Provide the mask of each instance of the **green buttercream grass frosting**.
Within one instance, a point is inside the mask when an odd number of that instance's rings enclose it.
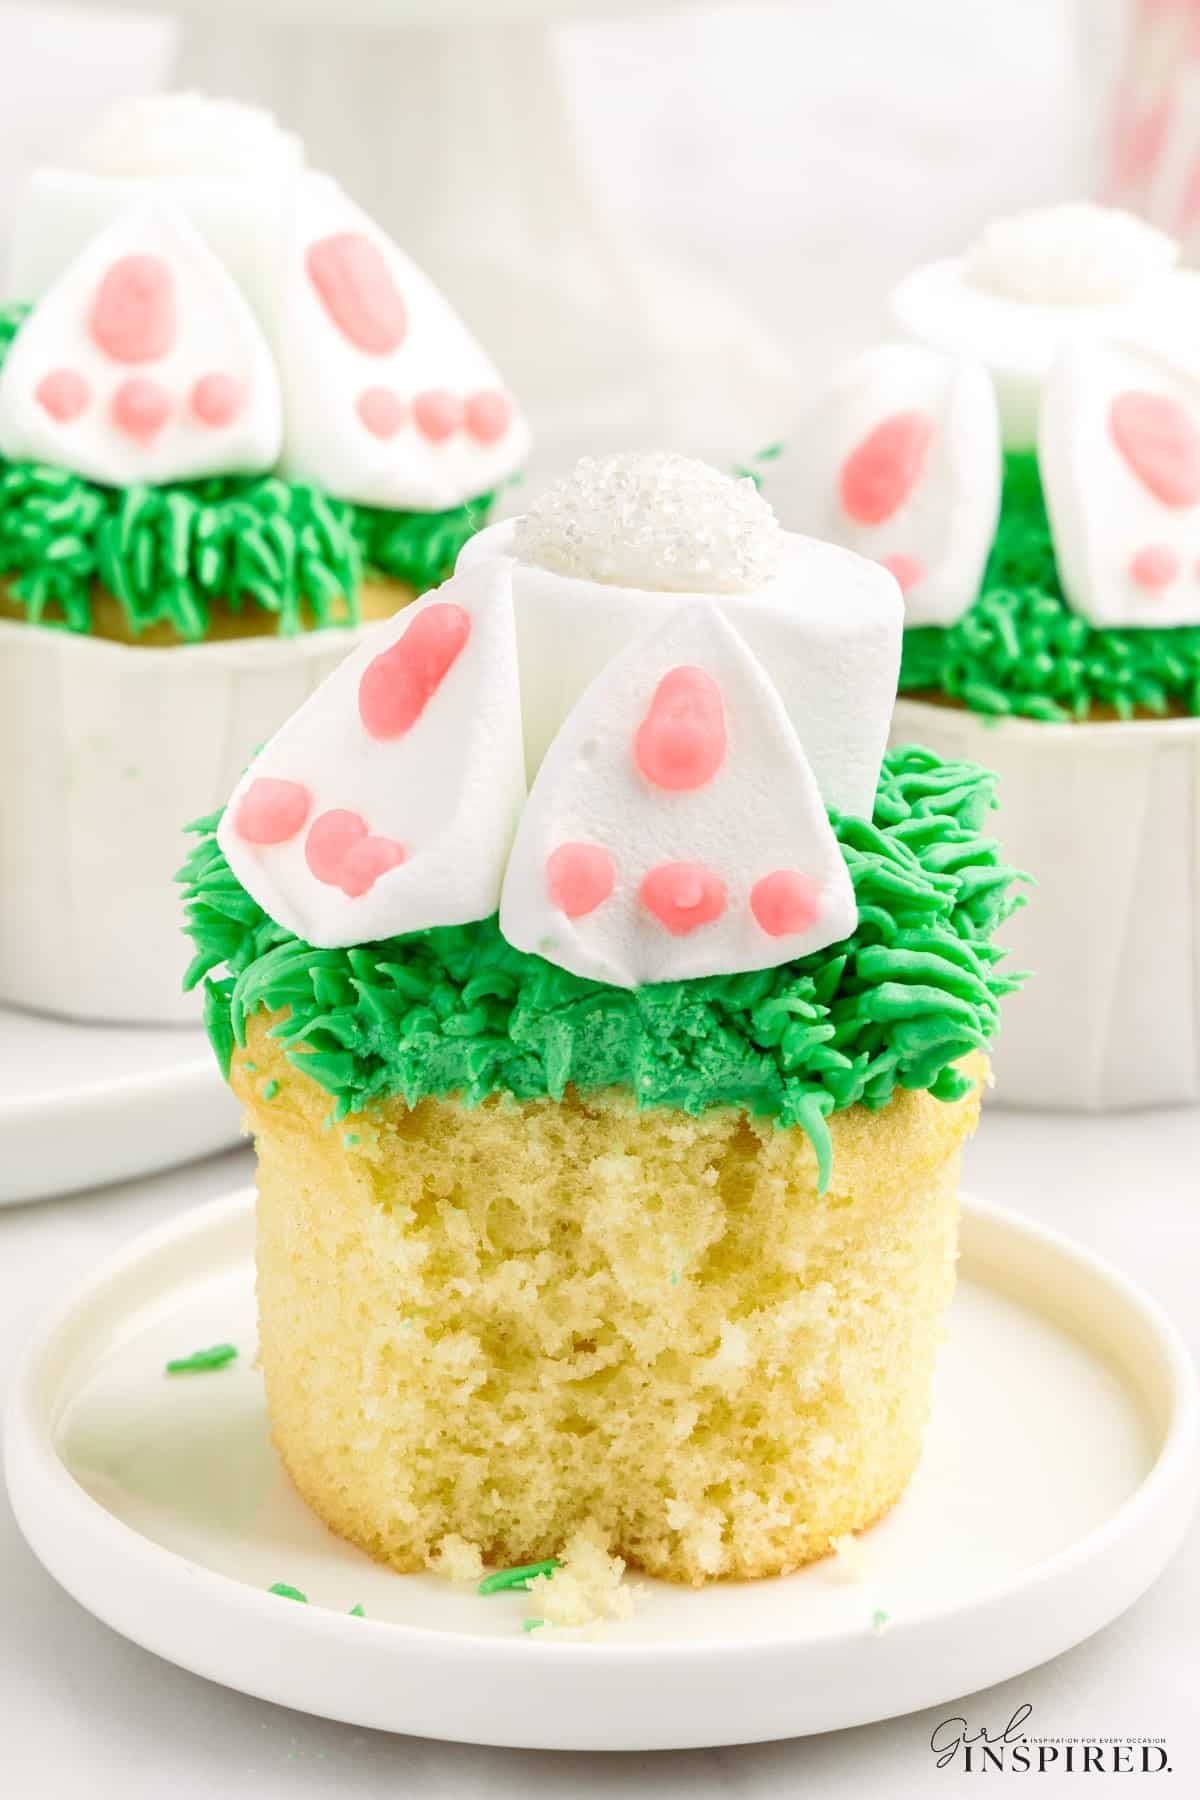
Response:
[[[1000,520],[978,598],[958,622],[948,628],[920,627],[905,631],[900,690],[938,690],[983,715],[1013,715],[1046,722],[1080,720],[1099,706],[1127,719],[1138,713],[1200,715],[1200,626],[1096,629],[1070,608],[1062,593],[1035,454],[1030,452],[1006,454]]]
[[[275,614],[282,634],[356,623],[363,572],[377,572],[425,592],[450,574],[462,545],[486,522],[495,496],[488,494],[457,508],[439,513],[394,512],[334,500],[313,484],[275,476],[225,476],[161,486],[103,487],[56,465],[0,462],[0,577],[7,577],[30,622],[85,633],[92,629],[92,585],[99,582],[120,601],[134,635],[164,620],[187,642],[204,640],[215,601],[234,611]],[[29,308],[0,307],[0,365]]]
[[[850,939],[772,969],[622,990],[579,978],[506,943],[494,918],[345,949],[316,950],[272,922],[237,881],[215,840],[219,813],[193,825],[198,840],[181,875],[195,950],[185,985],[205,984],[207,1029],[226,1075],[252,1013],[287,1011],[272,1029],[298,1067],[329,1092],[336,1120],[398,1094],[411,1106],[425,1096],[458,1093],[470,1104],[500,1092],[524,1099],[614,1088],[630,1089],[642,1106],[666,1106],[694,1114],[722,1104],[804,1128],[816,1149],[822,1186],[830,1171],[829,1113],[859,1103],[881,1109],[899,1088],[924,1089],[950,1102],[971,1086],[954,1062],[988,1043],[998,1026],[998,1002],[1021,978],[1000,973],[994,930],[1023,901],[983,824],[994,801],[994,778],[971,763],[946,763],[921,748],[892,750],[884,761],[872,822],[830,814],[856,893],[860,922]]]

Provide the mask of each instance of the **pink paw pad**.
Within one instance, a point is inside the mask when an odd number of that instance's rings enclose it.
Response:
[[[413,403],[413,415],[418,428],[425,437],[435,443],[445,441],[463,426],[464,410],[462,401],[447,390],[430,390],[416,396]]]
[[[912,409],[893,415],[879,423],[853,450],[843,464],[839,479],[839,498],[847,517],[863,525],[878,525],[897,512],[919,480],[936,430],[932,416]]]
[[[1200,432],[1182,404],[1168,395],[1131,390],[1118,395],[1112,402],[1109,418],[1110,432],[1120,453],[1142,485],[1164,505],[1176,509],[1189,507],[1200,500]]]
[[[923,579],[925,572],[923,565],[916,559],[903,553],[898,553],[881,559],[881,566],[891,573],[901,589],[902,594],[906,594]]]
[[[656,787],[674,791],[694,790],[711,780],[723,762],[727,743],[723,702],[719,686],[705,671],[689,665],[671,669],[658,685],[648,713],[635,735],[634,758],[640,773]]]
[[[342,867],[351,849],[368,835],[367,823],[358,815],[345,809],[333,809],[320,815],[309,830],[305,845],[305,861],[314,877],[326,885],[340,885]]]
[[[303,785],[291,781],[269,778],[256,778],[241,798],[234,817],[234,829],[244,841],[258,845],[277,845],[288,841],[298,833],[307,818],[311,803],[311,795]]]
[[[435,602],[418,615],[397,643],[372,660],[360,680],[358,696],[359,715],[370,738],[386,740],[402,736],[413,726],[463,650],[471,634],[471,616],[462,608],[450,602]]]
[[[546,886],[550,902],[570,919],[586,916],[608,899],[616,885],[616,865],[611,855],[599,846],[581,842],[570,842],[557,847],[546,860]]]
[[[38,384],[35,390],[35,398],[49,416],[60,423],[68,423],[82,414],[90,401],[90,389],[84,377],[73,370],[63,368],[50,371]]]
[[[103,276],[96,293],[88,322],[92,340],[111,360],[125,365],[146,363],[164,356],[175,343],[177,328],[173,281],[169,265],[160,257],[144,254],[132,254],[119,258]]]
[[[772,937],[781,937],[806,931],[817,922],[821,910],[819,885],[812,878],[797,870],[776,870],[756,882],[751,890],[750,905],[753,916],[762,930]]]
[[[395,436],[403,426],[407,416],[407,409],[403,401],[390,389],[380,386],[373,386],[362,391],[357,398],[355,405],[359,419],[367,431],[376,438],[385,441]]]
[[[336,329],[355,347],[371,355],[387,355],[399,347],[408,331],[406,309],[379,248],[364,234],[344,231],[311,244],[306,257],[306,271],[324,309]]]
[[[310,829],[305,845],[305,860],[314,877],[326,885],[337,886],[350,898],[360,898],[370,890],[378,876],[406,860],[403,848],[393,840],[370,835],[364,819],[346,809],[333,809],[317,817]]]
[[[465,404],[465,426],[470,436],[483,446],[495,444],[505,435],[512,418],[512,406],[507,397],[499,391],[485,390],[470,395]]]
[[[192,388],[189,403],[192,414],[201,424],[216,429],[230,424],[241,410],[243,397],[241,386],[233,377],[222,372],[211,372],[201,377]]]
[[[1164,545],[1150,545],[1139,549],[1131,559],[1129,573],[1136,585],[1149,592],[1157,592],[1170,585],[1180,572],[1179,559],[1169,547]]]
[[[369,891],[378,877],[405,862],[405,852],[402,846],[393,840],[373,835],[369,835],[353,845],[344,859],[339,876],[339,885],[349,898],[360,898]]]
[[[646,874],[639,889],[639,898],[643,906],[674,936],[683,936],[720,917],[725,908],[726,892],[724,883],[709,869],[697,863],[677,862],[659,865]]]
[[[148,445],[156,438],[168,420],[171,408],[169,395],[160,384],[147,378],[133,377],[122,383],[117,389],[112,399],[110,410],[112,421],[122,433],[143,445]]]

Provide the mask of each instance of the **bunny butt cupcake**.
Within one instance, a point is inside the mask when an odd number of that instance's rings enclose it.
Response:
[[[973,1127],[1006,978],[992,934],[1014,905],[1013,878],[984,829],[993,791],[985,773],[914,749],[882,755],[899,648],[900,600],[890,576],[848,552],[783,533],[756,491],[679,457],[639,456],[583,464],[519,521],[479,534],[448,583],[364,643],[251,764],[222,815],[203,821],[184,879],[210,1034],[258,1141],[260,1347],[275,1441],[300,1493],[332,1528],[400,1570],[426,1566],[450,1536],[507,1565],[549,1557],[586,1527],[616,1556],[675,1581],[775,1574],[824,1554],[832,1536],[868,1525],[899,1498],[920,1454],[931,1370],[953,1284],[959,1149]]]
[[[330,177],[305,167],[299,143],[254,110],[184,94],[119,107],[76,168],[38,171],[18,208],[9,283],[20,299],[0,312],[0,633],[5,681],[0,744],[6,765],[28,771],[0,793],[0,999],[85,1018],[161,1022],[187,1017],[179,992],[178,927],[166,878],[179,861],[178,820],[215,805],[254,750],[351,647],[363,622],[390,615],[449,574],[460,549],[525,458],[529,432],[489,358],[426,277]]]
[[[997,1063],[998,1096],[1015,1104],[1099,1108],[1200,1099],[1200,914],[1193,875],[1200,848],[1200,363],[1193,348],[1197,277],[1174,267],[1178,247],[1147,224],[1099,206],[1066,206],[998,222],[964,255],[914,272],[893,295],[894,317],[915,340],[874,346],[843,367],[813,403],[780,470],[780,502],[789,521],[876,559],[893,572],[905,593],[905,627],[894,741],[922,741],[947,757],[983,760],[999,774],[1005,847],[1039,882],[1039,903],[1012,925],[1013,954],[1040,977],[1014,1006]]]

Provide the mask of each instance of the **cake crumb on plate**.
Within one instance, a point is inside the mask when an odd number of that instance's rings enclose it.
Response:
[[[851,1533],[844,1533],[830,1538],[830,1549],[835,1556],[838,1573],[845,1579],[854,1582],[861,1582],[867,1573],[867,1557],[858,1539]]]
[[[428,1562],[432,1571],[449,1579],[457,1585],[476,1586],[486,1571],[480,1546],[457,1534],[449,1533],[442,1539]]]
[[[532,1630],[536,1624],[558,1627],[587,1627],[603,1620],[623,1620],[631,1617],[635,1606],[635,1590],[622,1582],[626,1564],[622,1558],[610,1555],[597,1528],[588,1524],[572,1535],[561,1554],[561,1566],[550,1575],[538,1575],[529,1585],[529,1614],[525,1628]]]

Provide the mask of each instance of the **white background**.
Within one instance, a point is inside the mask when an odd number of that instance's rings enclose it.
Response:
[[[642,19],[573,23],[536,47],[548,51],[579,165],[567,190],[545,169],[530,188],[556,255],[579,193],[620,248],[618,272],[668,262],[666,328],[680,389],[696,388],[717,420],[708,435],[743,451],[783,428],[806,379],[877,329],[885,287],[915,259],[955,248],[994,211],[1093,189],[1122,0],[748,0],[742,5],[679,7]],[[926,1740],[945,1709],[861,1730],[780,1745],[646,1757],[554,1756],[442,1746],[329,1725],[229,1693],[158,1662],[109,1633],[59,1592],[27,1553],[0,1501],[0,1793],[18,1800],[204,1800],[439,1795],[884,1796],[913,1800],[971,1790],[971,1778],[934,1770]],[[0,4],[0,225],[25,170],[73,142],[111,97],[183,78],[272,103],[437,274],[481,331],[504,326],[501,286],[468,211],[437,212],[429,181],[471,136],[473,85],[506,60],[504,43],[479,37],[462,57],[460,128],[418,113],[401,155],[385,156],[359,125],[372,107],[412,113],[416,66],[433,41],[308,28],[267,33],[253,22],[257,6],[209,0],[206,24],[180,42],[174,23],[146,12]],[[1158,1296],[1197,1345],[1200,1112],[1082,1120],[991,1113],[969,1158],[969,1181],[983,1197],[1030,1210],[1109,1256]],[[1195,1700],[1200,1687],[1200,1548],[1194,1540],[1149,1596],[1104,1634],[1039,1670],[963,1704],[967,1718],[995,1730],[1026,1700],[1039,1735],[1166,1735],[1176,1795],[1200,1790]],[[0,1214],[0,1374],[8,1369],[31,1321],[70,1282],[138,1230],[247,1180],[247,1154],[238,1153],[165,1177]],[[587,409],[586,362],[575,346],[580,391],[556,395],[568,417]],[[1080,1777],[1028,1777],[1037,1795],[1080,1792]],[[595,271],[584,257],[570,266],[586,288]],[[996,1457],[1020,1458],[1020,1443],[996,1443]]]
[[[1040,1735],[1165,1736],[1174,1772],[1156,1779],[1179,1800],[1200,1791],[1196,1696],[1200,1682],[1200,1538],[1195,1534],[1159,1582],[1130,1612],[1089,1642],[1017,1680],[950,1706],[872,1727],[774,1745],[636,1757],[496,1751],[397,1738],[314,1720],[221,1689],[157,1661],[93,1620],[55,1587],[26,1549],[0,1499],[0,1794],[20,1800],[299,1800],[403,1800],[406,1795],[539,1800],[545,1797],[729,1797],[919,1800],[975,1791],[985,1776],[935,1770],[927,1741],[935,1723],[954,1711],[995,1732],[1027,1701],[1034,1707],[1028,1729]],[[1200,1109],[1092,1119],[990,1111],[968,1153],[967,1182],[981,1197],[1028,1211],[1106,1255],[1158,1297],[1200,1352],[1197,1251],[1200,1210]],[[129,1237],[188,1206],[240,1187],[250,1178],[249,1153],[240,1151],[156,1179],[0,1213],[0,1372],[9,1370],[30,1323],[73,1281]],[[1112,1777],[993,1775],[990,1783],[1025,1783],[1039,1796],[1088,1793]],[[1020,1459],[1020,1442],[997,1442],[996,1458]],[[1141,1793],[1147,1778],[1122,1777]]]

